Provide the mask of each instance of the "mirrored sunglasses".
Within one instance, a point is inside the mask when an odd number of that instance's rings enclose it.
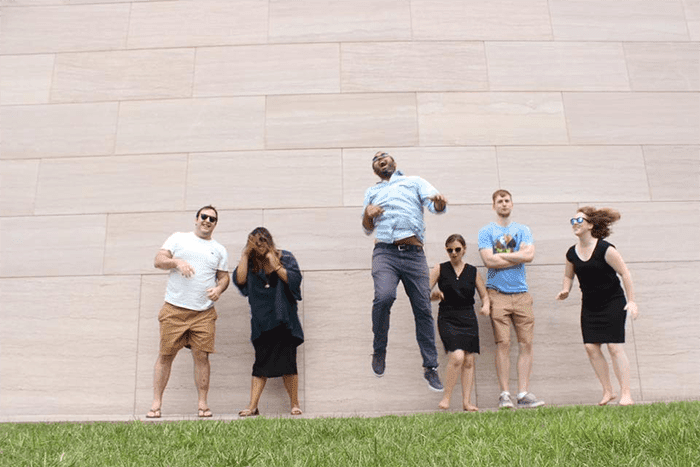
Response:
[[[373,163],[382,158],[385,157],[389,156],[389,154],[385,152],[383,152],[379,154],[374,156],[372,160]]]
[[[580,216],[580,217],[575,218],[571,218],[570,221],[571,225],[582,224],[584,221],[588,221],[588,219],[584,218]]]

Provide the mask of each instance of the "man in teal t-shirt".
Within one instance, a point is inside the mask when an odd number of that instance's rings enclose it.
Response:
[[[497,190],[492,196],[494,209],[498,219],[482,228],[478,234],[479,251],[484,263],[488,268],[487,288],[491,304],[491,317],[496,347],[496,369],[501,391],[499,402],[499,408],[514,408],[508,386],[510,367],[510,323],[514,326],[519,344],[517,405],[521,408],[541,407],[544,403],[528,391],[533,358],[533,347],[534,315],[532,309],[533,301],[526,282],[525,264],[534,260],[535,249],[530,229],[525,225],[511,222],[510,217],[513,206],[511,194],[505,190]]]

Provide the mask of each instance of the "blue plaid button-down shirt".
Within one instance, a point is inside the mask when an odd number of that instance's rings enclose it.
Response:
[[[397,170],[388,181],[384,180],[367,189],[365,193],[363,214],[369,204],[377,205],[384,209],[384,213],[374,219],[375,237],[378,242],[391,243],[415,235],[423,244],[425,241],[425,225],[423,217],[424,207],[436,214],[441,214],[447,211],[447,207],[442,211],[437,211],[433,202],[429,198],[439,194],[438,190],[425,180],[417,176],[404,176],[402,172]],[[372,232],[364,229],[367,236]]]

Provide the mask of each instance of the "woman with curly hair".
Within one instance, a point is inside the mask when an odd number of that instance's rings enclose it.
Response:
[[[255,360],[252,371],[251,394],[249,406],[238,413],[240,417],[254,416],[259,414],[258,403],[268,378],[281,376],[290,399],[292,415],[302,415],[298,398],[298,376],[296,356],[297,347],[303,343],[304,338],[297,310],[297,301],[301,300],[301,287],[302,276],[297,262],[293,254],[285,250],[278,250],[269,231],[263,227],[258,227],[249,234],[247,244],[243,251],[238,265],[233,274],[234,282],[244,296],[248,297],[251,314],[251,340],[255,350]]]
[[[570,221],[578,242],[566,252],[566,265],[562,288],[556,298],[561,301],[567,298],[572,287],[574,274],[577,276],[582,294],[581,325],[585,349],[595,372],[603,387],[603,396],[598,405],[605,405],[616,398],[611,383],[608,364],[602,352],[602,344],[607,344],[614,370],[621,388],[621,395],[619,405],[634,405],[630,389],[630,363],[622,345],[625,341],[625,324],[627,311],[636,320],[638,313],[631,275],[622,257],[613,245],[603,240],[611,234],[610,226],[621,217],[619,212],[610,208],[596,209],[592,207],[582,207]],[[622,278],[623,290],[618,275]]]

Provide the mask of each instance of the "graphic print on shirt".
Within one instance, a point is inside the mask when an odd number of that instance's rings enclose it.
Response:
[[[493,254],[502,253],[511,253],[516,251],[517,243],[516,239],[510,234],[506,234],[497,238],[494,244],[493,249]]]

